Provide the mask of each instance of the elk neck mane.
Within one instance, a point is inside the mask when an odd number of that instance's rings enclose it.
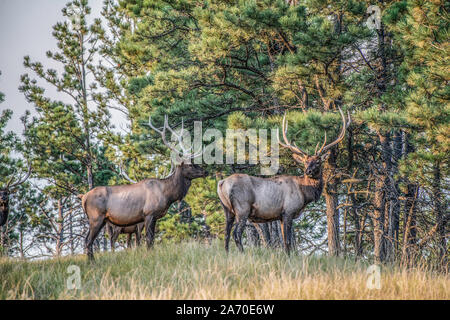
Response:
[[[303,177],[298,177],[298,184],[301,191],[306,195],[306,199],[308,203],[313,201],[316,202],[319,200],[323,190],[323,180],[321,175],[320,178],[316,179],[311,178],[306,176],[301,176]]]
[[[191,181],[183,176],[181,167],[178,166],[171,175],[161,180],[165,185],[165,189],[169,191],[169,190],[173,192],[173,201],[179,200],[183,199],[186,195],[191,185]]]

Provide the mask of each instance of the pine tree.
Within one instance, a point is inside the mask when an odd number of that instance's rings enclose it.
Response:
[[[448,3],[444,1],[433,1],[427,2],[411,0],[396,6],[396,11],[389,17],[392,28],[396,34],[396,39],[401,46],[405,57],[403,66],[405,74],[405,82],[409,89],[406,101],[406,111],[408,119],[416,131],[414,137],[415,147],[409,154],[402,171],[412,180],[419,182],[422,187],[430,192],[431,208],[434,218],[435,224],[429,229],[418,243],[410,243],[415,247],[423,248],[436,233],[436,255],[441,263],[445,266],[448,248],[446,241],[447,228],[449,218],[444,209],[448,204],[444,195],[449,190],[444,177],[448,175],[448,161],[450,134],[450,114],[449,103],[450,93],[448,85],[448,63],[449,55],[448,36],[449,28]]]
[[[63,96],[66,102],[51,99],[45,95],[45,91],[36,80],[30,78],[28,74],[22,76],[22,84],[20,88],[29,102],[34,104],[39,116],[33,120],[32,127],[33,133],[28,136],[36,140],[30,145],[35,148],[36,157],[42,157],[41,161],[43,166],[50,158],[59,164],[59,170],[74,173],[77,177],[77,182],[84,181],[88,190],[93,188],[96,183],[95,179],[94,166],[97,157],[96,152],[101,134],[109,129],[109,114],[105,105],[101,102],[94,105],[89,101],[95,101],[97,85],[90,77],[94,59],[98,51],[97,43],[101,34],[100,20],[96,19],[92,25],[88,25],[86,20],[91,10],[86,0],[69,2],[62,11],[68,21],[57,23],[53,28],[53,35],[57,41],[58,52],[47,51],[47,57],[60,64],[63,69],[62,74],[53,69],[46,69],[40,62],[32,62],[29,56],[24,57],[24,66],[34,72],[36,76],[54,87]],[[56,173],[49,170],[42,170],[43,174],[50,178],[55,177]],[[63,187],[70,191],[74,191],[74,181],[70,181]],[[80,164],[86,172],[82,175],[80,170],[75,167]]]
[[[99,58],[99,43],[103,35],[100,19],[95,19],[91,25],[87,23],[91,10],[86,0],[68,2],[61,12],[67,21],[57,23],[53,28],[53,35],[59,49],[55,52],[47,51],[47,57],[60,65],[61,71],[46,69],[41,62],[33,62],[29,56],[24,57],[24,65],[34,73],[38,81],[27,74],[22,75],[20,89],[28,101],[34,105],[38,115],[32,118],[27,114],[25,118],[28,123],[27,140],[28,151],[34,162],[37,177],[50,184],[41,190],[46,196],[40,210],[40,214],[47,224],[47,233],[55,235],[50,241],[54,241],[56,248],[53,252],[57,255],[62,253],[63,245],[66,241],[63,236],[68,229],[68,221],[77,219],[81,212],[79,207],[75,212],[68,207],[74,203],[74,196],[87,191],[98,185],[106,185],[118,170],[105,156],[104,137],[109,136],[112,128],[109,121],[110,115],[105,101],[100,93],[101,89],[94,76]],[[46,93],[39,81],[54,87],[59,94],[56,100]],[[76,227],[84,229],[84,223]]]
[[[21,246],[23,234],[29,232],[28,219],[28,211],[32,210],[27,201],[31,193],[29,182],[20,185],[14,190],[9,190],[9,211],[7,223],[1,227],[0,234],[0,255],[11,255],[19,251],[23,257],[25,249]],[[25,154],[23,143],[17,134],[11,131],[5,131],[6,126],[11,118],[13,113],[11,109],[3,109],[0,114],[0,190],[3,190],[8,184],[24,174],[27,170],[23,155]],[[4,101],[4,94],[0,91],[0,106]]]

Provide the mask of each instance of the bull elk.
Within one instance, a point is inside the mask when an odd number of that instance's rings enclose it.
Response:
[[[0,189],[0,227],[6,224],[8,218],[9,212],[9,199],[11,194],[15,192],[17,187],[26,181],[29,177],[31,173],[31,166],[29,163],[28,167],[28,171],[23,177],[19,178],[16,182],[12,183],[14,178],[12,176],[4,187]]]
[[[114,253],[115,249],[115,243],[120,234],[127,234],[127,247],[131,249],[131,238],[134,233],[135,235],[135,245],[136,247],[140,245],[141,236],[144,226],[143,222],[132,226],[122,227],[114,225],[111,223],[107,222],[106,227],[108,234],[109,233],[111,249]]]
[[[336,140],[326,146],[326,136],[320,149],[316,148],[315,153],[312,157],[295,145],[289,142],[287,136],[287,121],[285,113],[282,123],[282,128],[284,143],[278,142],[281,146],[287,148],[293,153],[293,157],[296,162],[305,166],[305,176],[295,176],[285,175],[266,178],[256,177],[245,174],[234,174],[218,183],[218,193],[226,218],[225,249],[228,253],[230,235],[235,219],[237,220],[236,226],[233,235],[236,245],[243,252],[242,239],[242,234],[248,220],[254,223],[262,223],[280,220],[283,240],[285,249],[289,255],[291,247],[292,221],[298,217],[308,203],[319,200],[323,189],[322,170],[322,163],[327,158],[329,150],[343,140],[350,121],[350,115],[347,124],[343,111],[339,109],[343,123],[342,129]]]
[[[164,144],[174,152],[179,153],[175,148],[166,141],[166,128],[177,138],[184,154],[178,158],[179,162],[171,174],[165,179],[145,179],[137,183],[128,185],[106,186],[99,186],[82,195],[78,195],[82,200],[82,206],[89,219],[89,230],[86,240],[87,256],[93,260],[92,244],[105,224],[109,222],[120,227],[126,227],[145,222],[147,248],[153,245],[156,221],[164,216],[172,203],[183,199],[187,193],[193,179],[207,176],[207,172],[198,165],[191,164],[189,160],[201,154],[194,154],[184,148],[182,141],[182,134],[177,135],[168,124],[168,119],[166,115],[162,130],[156,129],[149,118],[149,126],[161,135]]]

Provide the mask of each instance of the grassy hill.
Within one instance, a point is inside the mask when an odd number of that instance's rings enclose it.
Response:
[[[244,254],[237,252],[234,247],[227,257],[220,243],[216,241],[209,245],[192,242],[177,244],[159,244],[149,251],[143,248],[112,253],[96,254],[96,262],[88,262],[84,255],[41,261],[29,262],[4,258],[0,260],[0,299],[7,299],[265,299],[450,299],[450,278],[446,275],[419,269],[408,270],[384,266],[381,270],[381,289],[368,289],[366,283],[368,278],[367,269],[369,264],[341,258],[317,257],[307,257],[295,254],[288,258],[281,250],[272,250],[264,248],[247,248]],[[67,271],[70,264],[80,267],[81,290],[68,290],[66,284],[67,278],[72,274]]]

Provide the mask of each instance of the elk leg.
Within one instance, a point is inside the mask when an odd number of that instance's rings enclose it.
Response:
[[[244,251],[242,243],[242,235],[247,221],[247,217],[242,217],[241,219],[240,217],[237,223],[233,234],[236,245],[241,252],[243,252]]]
[[[110,238],[111,249],[114,253],[115,251],[115,244],[119,235],[120,234],[113,229],[115,228],[112,228],[112,233],[111,231]]]
[[[105,227],[109,237],[111,249],[114,252],[115,251],[113,239],[112,240],[113,236],[113,231],[111,226],[108,222]]]
[[[224,208],[226,215],[226,225],[225,244],[225,249],[227,253],[229,250],[229,243],[231,231],[232,228],[234,223],[235,217],[234,215],[230,213],[230,211],[226,208],[224,206]]]
[[[105,224],[104,216],[100,215],[99,215],[97,219],[98,220],[90,220],[90,227],[88,235],[86,238],[86,246],[88,258],[91,260],[94,260],[93,250],[92,246],[94,241],[98,235],[100,231]]]
[[[145,222],[147,246],[147,248],[151,248],[153,244],[155,231],[156,219],[152,216],[151,215],[146,217]]]
[[[286,251],[287,254],[290,255],[291,243],[292,223],[292,219],[286,218],[288,219],[282,219],[281,222],[281,228],[284,245],[284,247]]]
[[[138,227],[137,226],[137,230],[135,234],[136,238],[135,239],[135,247],[141,246],[140,245],[141,235],[142,229],[141,229]]]
[[[132,233],[128,233],[127,236],[127,247],[128,249],[131,248],[131,241]]]

